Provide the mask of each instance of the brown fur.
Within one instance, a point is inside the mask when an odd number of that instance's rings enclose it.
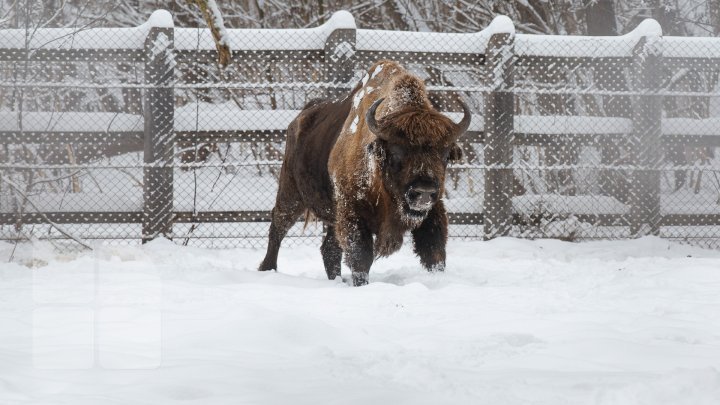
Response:
[[[310,102],[290,126],[277,198],[270,229],[268,252],[259,270],[276,269],[276,260],[280,242],[289,228],[304,210],[311,212],[326,225],[328,231],[321,248],[328,278],[332,279],[340,274],[340,257],[344,253],[356,286],[367,282],[369,269],[375,257],[386,256],[398,250],[407,231],[411,231],[416,251],[424,267],[430,270],[443,270],[445,263],[445,247],[447,235],[447,218],[441,198],[443,194],[447,161],[458,135],[455,123],[431,107],[423,82],[393,61],[380,61],[371,67],[364,78],[345,99]],[[365,119],[370,106],[380,98],[384,98],[375,115],[382,137],[369,130]],[[408,193],[425,197],[420,206]]]

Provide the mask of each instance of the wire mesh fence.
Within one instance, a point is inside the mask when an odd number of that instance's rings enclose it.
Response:
[[[444,200],[450,213],[450,237],[490,238],[504,235],[568,239],[623,238],[652,234],[714,246],[720,246],[720,164],[714,153],[720,145],[720,38],[663,37],[657,24],[649,19],[628,35],[616,37],[549,36],[516,34],[508,18],[499,17],[485,30],[471,34],[358,30],[350,13],[339,13],[317,28],[290,30],[227,30],[233,60],[226,68],[218,68],[214,41],[207,29],[174,28],[167,12],[156,12],[145,25],[134,28],[102,29],[0,29],[0,240],[46,239],[72,246],[98,240],[133,244],[163,235],[183,244],[217,247],[264,246],[283,156],[285,129],[310,99],[347,96],[377,60],[396,60],[424,80],[434,107],[458,121],[461,116],[460,99],[470,106],[474,115],[468,132],[460,142],[464,160],[449,167]],[[284,243],[319,242],[322,225],[297,223]]]

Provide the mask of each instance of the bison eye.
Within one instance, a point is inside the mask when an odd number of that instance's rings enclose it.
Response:
[[[397,145],[390,144],[387,148],[387,154],[389,162],[390,167],[395,171],[399,171],[402,167],[402,163],[405,157],[405,150],[401,147]]]
[[[402,168],[402,161],[401,157],[395,154],[390,153],[388,157],[389,162],[389,167],[394,171],[400,171]]]

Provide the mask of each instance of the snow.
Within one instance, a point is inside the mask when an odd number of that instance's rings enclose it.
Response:
[[[715,214],[720,214],[720,207],[718,191],[714,186],[701,190],[697,193],[689,187],[685,187],[671,193],[665,194],[661,194],[661,214],[687,214],[692,215]],[[716,181],[714,169],[709,167],[698,166],[696,170],[692,170],[695,174],[705,170],[704,176],[711,181]]]
[[[550,213],[560,215],[567,215],[571,214],[582,215],[625,214],[629,213],[629,207],[612,197],[597,195],[584,195],[572,196],[552,194],[528,194],[519,196],[512,197],[512,203],[514,211],[523,215],[542,214]]]
[[[666,36],[661,41],[663,48],[663,56],[666,58],[711,58],[720,59],[720,40],[715,37],[684,37]]]
[[[175,109],[175,130],[185,132],[192,131],[285,130],[293,119],[299,114],[300,110],[240,110],[232,101],[222,104],[200,103],[191,103]],[[23,130],[30,132],[70,133],[75,132],[134,132],[143,131],[143,117],[139,115],[96,112],[24,112],[23,117]],[[630,119],[614,117],[569,116],[542,116],[520,115],[514,117],[514,129],[516,133],[529,134],[567,135],[578,134],[628,134],[632,132],[632,123]],[[720,136],[720,118],[701,119],[679,118],[669,118],[662,121],[662,130],[664,135],[705,136]],[[18,112],[0,112],[0,132],[16,132],[20,130]],[[484,122],[481,114],[475,112],[468,131],[482,132],[484,128]],[[445,114],[458,123],[462,118],[462,112],[446,112]],[[364,90],[353,100],[356,107],[365,94]],[[371,87],[367,87],[367,92],[373,91]]]
[[[142,49],[151,27],[174,28],[175,42],[175,50],[215,50],[215,44],[210,31],[204,28],[175,28],[172,15],[167,10],[156,10],[143,25],[130,28],[98,28],[84,29],[68,28],[27,30],[21,29],[0,29],[0,41],[5,49],[30,49]],[[515,34],[515,28],[510,17],[499,15],[484,30],[474,33],[444,33],[372,30],[360,29],[356,31],[356,49],[364,51],[431,52],[443,52],[465,54],[483,54],[490,36],[497,33]],[[520,56],[595,57],[630,57],[641,36],[662,38],[661,26],[655,20],[646,19],[631,32],[622,36],[607,37],[519,34],[515,36],[515,53]],[[337,29],[356,29],[354,17],[347,11],[338,11],[325,23],[317,27],[305,29],[225,29],[215,0],[209,2],[215,23],[221,33],[221,40],[233,50],[241,51],[266,50],[323,50],[330,34]],[[713,38],[664,37],[657,43],[666,57],[687,58],[706,58],[720,55],[720,43]]]
[[[175,109],[175,130],[183,132],[201,130],[209,131],[214,130],[226,131],[243,130],[285,130],[300,111],[296,110],[241,110],[232,102],[221,104],[212,104],[208,103],[190,104]],[[51,132],[53,133],[68,132],[142,132],[144,119],[142,115],[93,112],[23,112],[23,131]],[[19,117],[17,112],[0,112],[0,131],[13,132],[19,131]]]
[[[198,128],[202,130],[230,130],[247,129],[270,130],[284,130],[297,115],[300,110],[241,110],[233,103],[217,104],[202,103],[186,105],[175,110],[175,129],[179,131],[192,131]],[[515,116],[515,131],[521,133],[536,134],[534,133],[559,135],[580,133],[603,134],[624,134],[632,132],[632,121],[626,118],[577,116]],[[483,116],[477,113],[473,117],[469,129],[471,131],[482,131],[484,127]],[[462,113],[444,113],[458,123],[462,118]],[[354,105],[359,104],[366,91],[359,92],[353,101]],[[195,109],[199,107],[199,112]]]
[[[489,33],[494,34],[506,33],[513,35],[515,34],[515,27],[510,17],[503,15],[497,15],[491,22],[486,29]]]
[[[629,57],[633,55],[633,51],[641,37],[661,37],[662,33],[659,23],[651,19],[646,19],[637,26],[633,31],[621,36],[583,36],[519,34],[515,38],[515,53],[519,56],[577,57],[591,57],[595,58],[606,57]]]
[[[212,16],[213,22],[212,20],[213,25],[219,33],[220,37],[219,42],[223,45],[228,45],[227,36],[227,30],[226,30],[222,14],[215,0],[207,0],[207,4]]]
[[[505,16],[497,16],[484,30],[474,33],[445,33],[377,30],[359,29],[356,35],[356,49],[363,51],[387,51],[433,53],[451,53],[480,54],[484,53],[491,36],[496,33],[514,33],[514,27],[511,20]]]
[[[285,130],[293,119],[299,114],[300,110],[241,110],[233,101],[221,104],[201,103],[191,103],[175,109],[175,131],[218,130],[226,131],[243,130]]]
[[[361,81],[362,82],[362,86],[365,86],[369,80],[370,78],[369,74],[367,73],[365,73]]]
[[[363,51],[391,52],[395,51],[429,53],[438,52],[476,54],[484,53],[490,34],[485,30],[475,33],[446,33],[376,30],[358,29],[356,36],[356,50]]]
[[[151,27],[173,28],[174,26],[172,14],[168,11],[163,9],[159,9],[154,11],[151,15],[148,20],[145,24]]]
[[[630,32],[624,35],[628,37],[633,37],[638,39],[642,37],[663,37],[662,28],[659,22],[655,20],[650,18],[646,18],[634,29]]]
[[[350,131],[350,133],[355,134],[359,123],[359,117],[360,116],[356,115],[353,120],[349,129]]]
[[[91,113],[81,112],[23,112],[22,117],[22,130],[29,132],[52,132],[56,133],[87,132],[140,132],[144,130],[143,117],[139,115],[128,114],[95,112]],[[0,131],[7,132],[13,132],[20,131],[20,117],[18,113],[3,111],[0,115]]]
[[[0,243],[0,344],[0,403],[86,404],[203,403],[315,404],[320,403],[475,404],[712,405],[720,403],[720,300],[720,252],[679,245],[658,238],[574,244],[551,240],[528,241],[504,238],[486,242],[449,242],[447,271],[441,275],[424,273],[407,244],[399,253],[373,264],[368,287],[355,288],[326,280],[317,246],[281,249],[278,274],[254,271],[265,251],[249,249],[208,250],[178,246],[162,239],[141,247],[100,247],[89,253],[56,254],[43,244],[13,246]]]
[[[550,116],[518,115],[514,117],[514,130],[516,133],[531,134],[545,134],[556,135],[579,134],[627,134],[632,132],[632,122],[630,119],[614,117],[572,116]],[[476,131],[480,132],[484,130],[484,117],[479,113],[474,113],[470,124],[469,131]],[[462,118],[462,113],[444,113],[458,123]]]
[[[338,11],[325,23],[317,27],[305,29],[226,29],[224,37],[231,50],[236,51],[279,50],[323,50],[327,39],[334,30],[341,29],[355,29],[354,19],[348,11]],[[179,50],[191,50],[195,49],[214,50],[215,44],[210,31],[204,28],[175,28],[175,48]]]
[[[164,33],[160,33],[157,37],[153,39],[150,48],[150,55],[154,58],[161,54],[166,53],[171,49],[172,42],[170,38]],[[166,61],[168,56],[172,57],[171,53],[166,54]],[[171,66],[174,67],[174,63],[171,58]]]
[[[632,134],[632,123],[630,119],[615,117],[563,116],[538,116],[524,115],[515,117],[514,128],[516,133],[531,134],[569,135],[576,134]],[[246,129],[271,130],[284,130],[299,112],[299,110],[234,110],[231,115],[213,115],[220,114],[215,108],[208,110],[214,113],[204,116],[200,115],[199,129],[223,130]],[[664,135],[705,136],[720,136],[720,119],[715,118],[705,119],[672,118],[662,120],[662,130]],[[189,106],[176,111],[176,116],[179,116],[180,124],[176,123],[176,130],[186,131],[194,129],[195,117],[183,113],[195,109]],[[484,131],[483,117],[478,114],[474,114],[469,129],[471,131]],[[462,113],[443,113],[458,122],[462,119]],[[224,117],[222,122],[216,121],[219,116]],[[223,108],[233,109],[233,105],[227,105]]]
[[[720,117],[715,117],[713,118],[702,119],[682,118],[667,118],[662,121],[662,132],[664,135],[687,136],[720,136]]]
[[[0,29],[0,44],[7,49],[102,49],[142,49],[151,27],[170,28],[174,27],[172,16],[167,10],[155,10],[147,21],[139,26],[128,28],[42,28],[30,30],[20,29]]]
[[[353,97],[353,106],[356,110],[357,109],[365,94],[365,89],[363,88],[361,88],[359,92]]]
[[[382,70],[384,65],[383,64],[379,64],[374,70],[370,78],[372,79],[373,78],[379,74]]]
[[[101,192],[60,193],[44,192],[27,197],[32,204],[27,204],[24,211],[30,213],[34,213],[38,211],[45,213],[50,212],[141,212],[143,208],[143,190],[137,185],[121,189],[108,187]],[[0,213],[13,213],[17,211],[10,196],[1,196],[0,201]],[[88,209],[89,200],[95,205]],[[141,173],[138,178],[142,179]]]
[[[191,131],[285,130],[293,119],[299,114],[300,110],[240,110],[233,101],[221,104],[203,103],[191,103],[175,109],[175,130],[185,132]],[[94,112],[23,112],[23,131],[60,133],[79,132],[134,132],[143,131],[143,117],[139,115],[115,113]],[[545,116],[519,115],[514,117],[514,129],[516,133],[529,134],[567,135],[578,134],[628,134],[632,132],[632,121],[626,118],[583,116]],[[706,136],[720,136],[720,118],[697,119],[685,118],[665,118],[662,123],[663,135]],[[19,113],[4,111],[0,113],[0,132],[19,132]],[[484,131],[484,121],[481,113],[474,113],[469,130],[479,132]],[[365,94],[375,89],[368,87],[355,96],[354,105],[357,107]],[[458,123],[462,118],[462,113],[456,112],[443,113]]]
[[[572,116],[529,116],[516,116],[514,126],[516,132],[531,134],[550,134],[554,135],[571,134],[626,134],[632,132],[632,121],[628,119],[615,117]]]
[[[630,57],[634,48],[637,43],[636,39],[623,36],[613,37],[567,36],[528,34],[517,34],[514,43],[515,54],[519,56],[574,57]]]
[[[229,172],[217,167],[209,167],[196,171],[184,171],[178,168],[174,172],[174,210],[182,212],[269,211],[273,208],[277,191],[277,181],[270,175],[261,176],[257,175],[258,166],[244,162],[229,161],[225,167]],[[35,207],[42,212],[141,212],[143,208],[143,189],[140,183],[143,178],[141,154],[137,153],[137,161],[129,162],[126,156],[111,159],[108,166],[96,165],[91,169],[92,178],[88,178],[87,173],[81,172],[78,177],[82,183],[82,191],[74,193],[56,192],[49,190],[35,192],[27,197],[32,204],[26,204],[24,211],[31,213],[36,211]],[[16,212],[17,203],[10,194],[0,195],[0,213],[9,213]],[[208,164],[217,163],[213,154]],[[120,172],[111,165],[116,165],[124,169]]]
[[[146,23],[137,27],[127,28],[95,28],[87,29],[65,28],[40,29],[29,31],[22,29],[0,29],[0,42],[2,48],[19,49],[29,48],[60,49],[142,49],[151,27],[173,28],[172,14],[165,10],[155,10]],[[346,11],[335,12],[326,23],[314,28],[304,29],[221,29],[222,39],[234,50],[322,50],[329,35],[336,29],[355,29],[355,23],[351,14]],[[215,43],[208,28],[174,28],[175,45],[175,49],[184,50],[198,49],[215,50]],[[213,17],[218,28],[222,27],[221,17],[214,1],[211,2]]]
[[[142,49],[149,32],[150,26],[144,24],[138,27],[126,28],[98,28],[86,29],[64,28],[39,29],[32,31],[27,31],[23,29],[8,29],[0,30],[0,42],[5,49],[133,49]]]
[[[632,134],[632,120],[618,117],[574,116],[550,116],[528,115],[516,115],[514,119],[514,133],[526,134],[569,135],[575,134],[616,135]],[[662,122],[662,134],[669,136],[720,136],[720,118],[695,119],[687,118],[664,118]],[[479,132],[484,130],[484,120],[480,114],[474,113],[469,130]],[[462,113],[444,113],[457,122],[462,118]]]
[[[332,14],[331,18],[323,24],[326,28],[330,30],[341,29],[356,29],[356,25],[355,20],[352,14],[348,11],[344,10],[340,10]]]

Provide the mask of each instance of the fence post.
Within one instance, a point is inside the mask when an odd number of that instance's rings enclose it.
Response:
[[[650,234],[659,235],[661,215],[660,208],[660,165],[662,161],[661,127],[662,107],[662,100],[658,92],[661,85],[661,53],[660,42],[662,33],[659,24],[653,20],[646,20],[637,28],[643,35],[633,51],[632,88],[636,94],[633,98],[632,124],[633,130],[630,140],[630,146],[633,168],[631,177],[630,206],[630,231],[633,238]]]
[[[484,117],[484,160],[486,168],[484,176],[484,195],[483,208],[484,236],[485,240],[508,235],[512,225],[512,144],[514,117],[514,96],[512,92],[513,74],[514,35],[510,33],[496,33],[491,36],[486,52],[486,65],[492,90],[485,94]]]
[[[144,205],[142,230],[144,243],[160,236],[170,237],[172,233],[173,211],[173,182],[174,148],[175,141],[173,125],[174,113],[174,92],[172,86],[174,75],[174,60],[173,49],[174,33],[172,25],[172,18],[167,11],[162,10],[152,13],[151,22],[160,24],[151,27],[145,43],[145,64],[144,73],[146,88],[144,94],[143,108],[145,125],[143,187]]]
[[[324,81],[327,83],[333,83],[334,87],[328,87],[325,92],[327,97],[339,97],[348,93],[348,89],[339,86],[346,84],[353,78],[354,72],[354,56],[356,52],[356,28],[353,16],[348,11],[338,11],[325,23],[332,31],[326,39],[324,49],[325,60],[324,61]]]

